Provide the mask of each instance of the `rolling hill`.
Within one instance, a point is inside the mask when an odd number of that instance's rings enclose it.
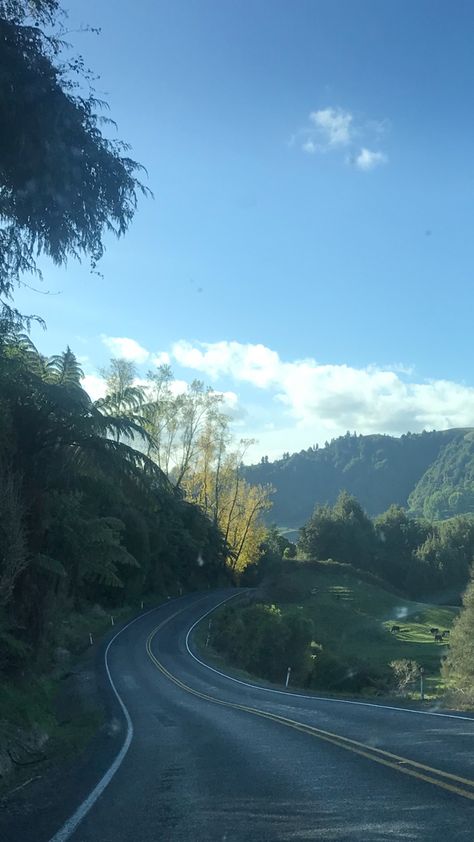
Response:
[[[419,516],[438,519],[474,510],[474,432],[470,427],[403,435],[398,438],[386,435],[346,435],[326,443],[324,447],[313,447],[272,462],[265,461],[244,468],[244,478],[253,483],[271,484],[275,488],[274,504],[269,516],[270,521],[289,528],[298,528],[306,522],[317,504],[333,504],[341,490],[346,490],[357,498],[369,514],[374,516],[384,511],[393,503],[403,506]]]
[[[381,580],[347,565],[331,562],[308,561],[304,563],[287,562],[278,577],[269,577],[252,599],[276,606],[284,617],[295,613],[312,621],[314,633],[313,651],[317,659],[323,650],[325,657],[324,671],[318,681],[316,673],[309,687],[334,692],[359,692],[363,693],[387,692],[393,677],[390,663],[399,659],[413,660],[425,669],[425,688],[427,697],[436,698],[445,688],[440,672],[441,660],[447,649],[447,639],[439,643],[429,629],[435,627],[441,631],[450,630],[459,610],[455,607],[412,601],[400,596]],[[208,630],[207,622],[203,622],[199,640],[204,648]],[[221,655],[211,651],[217,662],[228,668]],[[232,607],[237,613],[247,605],[238,601]],[[410,687],[417,697],[419,686],[418,681],[415,687]]]

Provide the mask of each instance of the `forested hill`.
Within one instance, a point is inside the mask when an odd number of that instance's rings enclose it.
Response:
[[[309,518],[316,504],[334,503],[340,491],[345,490],[356,497],[370,515],[378,515],[394,503],[410,509],[415,513],[434,519],[474,510],[474,432],[469,429],[451,429],[414,434],[408,433],[399,438],[383,435],[346,435],[331,441],[323,447],[312,447],[271,463],[264,459],[260,464],[244,467],[244,477],[252,483],[269,483],[275,488],[274,505],[270,514],[271,520],[280,525],[298,528]]]

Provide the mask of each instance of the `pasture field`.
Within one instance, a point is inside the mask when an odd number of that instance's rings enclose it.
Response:
[[[312,650],[316,656],[321,650],[343,661],[349,670],[363,669],[375,676],[374,686],[366,688],[363,693],[387,696],[387,688],[393,685],[393,673],[389,662],[401,659],[413,660],[425,670],[425,699],[434,701],[446,690],[441,673],[441,660],[448,650],[449,637],[440,642],[435,640],[430,628],[449,631],[459,611],[459,607],[411,601],[399,595],[370,574],[336,562],[315,562],[287,561],[280,575],[262,585],[252,598],[278,607],[284,615],[296,609],[313,621],[314,635]],[[419,699],[419,685],[418,681],[403,694],[409,700]],[[207,657],[224,667],[223,657],[209,647],[206,651]],[[206,634],[202,625],[197,634],[197,644],[204,648]],[[238,599],[233,605],[237,611],[249,603]],[[398,626],[399,630],[392,632],[392,626]],[[377,691],[377,683],[384,689]]]

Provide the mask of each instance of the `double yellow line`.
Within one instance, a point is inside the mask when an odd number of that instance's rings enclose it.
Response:
[[[195,689],[186,684],[168,670],[156,657],[151,648],[152,641],[161,629],[185,609],[181,609],[159,624],[149,635],[146,642],[146,651],[156,668],[167,678],[184,691],[204,700],[229,708],[242,711],[272,721],[339,747],[401,773],[431,784],[467,799],[474,801],[474,781],[418,762],[337,734],[333,733],[266,711],[221,699]]]

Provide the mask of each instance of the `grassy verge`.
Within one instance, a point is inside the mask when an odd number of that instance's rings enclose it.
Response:
[[[103,722],[104,712],[97,686],[94,663],[96,648],[102,637],[115,626],[137,613],[138,607],[127,606],[112,612],[95,605],[82,612],[73,612],[57,619],[48,645],[39,656],[35,664],[30,664],[21,675],[0,681],[0,792],[17,785],[40,770],[43,775],[48,765],[74,755],[84,750]],[[153,605],[162,601],[157,598]],[[93,646],[88,635],[92,635]]]

